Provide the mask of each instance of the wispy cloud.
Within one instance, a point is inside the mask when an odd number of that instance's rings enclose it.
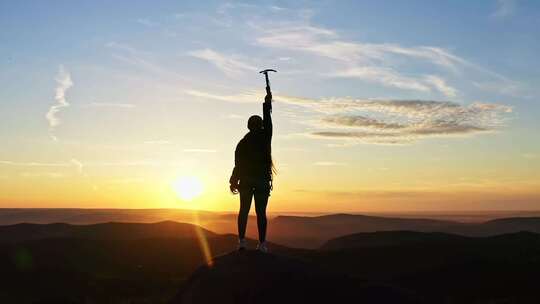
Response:
[[[434,75],[429,75],[425,76],[425,81],[430,84],[439,91],[441,92],[448,97],[456,97],[457,93],[457,89],[448,85],[444,79],[438,76]]]
[[[73,164],[77,169],[80,175],[81,174],[83,173],[83,167],[84,167],[83,163],[78,160],[74,158],[70,160],[71,164]]]
[[[0,160],[0,165],[18,167],[46,168],[76,168],[79,173],[82,174],[84,165],[78,159],[73,158],[68,162],[20,162],[5,160]]]
[[[504,77],[495,77],[498,79],[495,81],[485,81],[481,82],[473,81],[472,84],[478,88],[482,90],[488,91],[515,97],[531,97],[527,95],[523,87],[522,87],[516,82],[511,80]]]
[[[71,168],[75,167],[77,170],[81,170],[85,167],[137,167],[141,166],[142,167],[146,166],[151,167],[159,167],[178,166],[184,164],[180,162],[175,162],[156,160],[141,160],[119,161],[87,161],[83,162],[76,159],[71,159],[70,161],[62,162],[21,162],[6,160],[0,160],[0,165],[22,167],[62,167]]]
[[[431,46],[406,47],[396,44],[383,43],[383,44],[365,43],[347,40],[340,37],[338,33],[329,29],[313,26],[308,23],[288,24],[262,28],[258,27],[262,34],[256,40],[259,45],[280,49],[305,53],[329,59],[335,62],[327,64],[333,68],[324,72],[327,76],[356,78],[390,87],[427,92],[434,90],[451,97],[456,96],[457,90],[449,85],[442,77],[419,73],[405,73],[395,68],[413,60],[423,61],[450,71],[455,72],[462,66],[468,64],[467,61],[442,48]]]
[[[192,80],[179,72],[157,63],[155,56],[150,52],[136,48],[130,45],[113,41],[112,41],[105,44],[105,46],[113,51],[111,56],[117,60],[143,71],[145,76],[154,78],[159,77],[161,82],[167,81],[168,82],[173,82],[178,86],[178,81],[187,82],[192,82]]]
[[[81,107],[88,108],[122,108],[127,109],[136,107],[136,105],[128,103],[116,103],[98,102],[93,102],[81,106]]]
[[[257,71],[257,68],[239,59],[232,55],[226,55],[213,50],[207,48],[207,49],[198,50],[189,52],[189,55],[209,62],[214,65],[223,72],[227,75],[231,76],[235,76],[240,74],[246,71]]]
[[[33,167],[68,167],[72,165],[66,162],[18,162],[6,160],[0,160],[0,165],[16,166]]]
[[[540,158],[540,154],[534,153],[525,153],[521,154],[522,157],[528,159],[538,159]]]
[[[315,166],[326,166],[324,167],[333,166],[343,166],[347,164],[341,162],[327,161],[319,161],[314,163]]]
[[[388,123],[380,121],[379,120],[359,115],[332,115],[332,116],[323,117],[322,121],[328,123],[332,125],[369,128],[378,129],[392,130],[405,128],[407,126],[397,123]]]
[[[238,114],[234,114],[232,113],[230,114],[224,115],[221,117],[228,119],[242,119],[245,117],[243,116]]]
[[[317,130],[310,132],[310,135],[322,138],[353,139],[371,143],[397,144],[410,143],[426,137],[443,136],[460,136],[497,131],[504,126],[513,108],[507,105],[481,102],[474,102],[466,105],[451,101],[358,99],[343,97],[315,99],[282,95],[274,95],[277,102],[303,108],[319,116],[319,120],[308,119],[303,122],[316,129],[326,128],[328,130]],[[235,95],[224,95],[214,94],[197,91],[190,93],[196,96],[228,102],[253,102],[261,99],[254,92],[249,91]]]
[[[238,102],[242,103],[246,102],[247,103],[258,102],[264,100],[264,94],[259,91],[252,90],[243,92],[239,94],[227,95],[219,94],[196,90],[186,90],[185,93],[192,96],[201,98],[210,99],[229,102]]]
[[[386,62],[396,58],[391,56],[402,56],[408,58],[422,59],[440,66],[451,69],[455,69],[461,64],[466,63],[465,59],[451,53],[447,50],[438,47],[430,46],[405,47],[397,44],[385,43],[381,44],[369,43],[363,43],[342,39],[338,33],[332,30],[307,24],[288,24],[282,25],[275,25],[271,27],[257,27],[262,33],[261,37],[257,38],[258,44],[268,47],[307,52],[319,56],[331,58],[341,62],[357,64],[362,63],[367,64],[375,62],[380,63]]]
[[[147,140],[149,141],[144,141],[144,144],[151,145],[168,145],[172,143],[171,141],[167,140]]]
[[[355,67],[330,74],[330,76],[337,77],[359,78],[371,82],[379,83],[385,86],[394,87],[401,89],[412,90],[427,92],[431,91],[430,86],[426,85],[422,80],[403,75],[393,69],[389,68],[369,66],[364,66],[362,67]]]
[[[348,100],[343,103],[332,102],[310,103],[309,107],[322,107],[322,113],[335,106],[340,113],[323,117],[322,122],[339,130],[326,130],[310,132],[311,135],[319,137],[341,139],[354,139],[372,143],[396,144],[410,143],[422,138],[437,136],[456,136],[470,135],[485,132],[495,131],[503,126],[508,114],[512,111],[511,107],[503,105],[477,102],[467,105],[450,102],[415,100]]]
[[[517,1],[515,0],[497,0],[496,5],[495,11],[492,13],[492,17],[502,18],[507,17],[513,15],[516,9]]]
[[[55,102],[49,109],[45,116],[49,124],[50,135],[53,140],[57,140],[57,139],[53,132],[56,126],[58,126],[61,122],[57,115],[61,110],[61,109],[70,106],[66,99],[66,94],[67,90],[73,86],[73,82],[69,73],[64,67],[65,66],[60,66],[59,71],[56,77],[57,86],[55,90]]]
[[[19,174],[21,175],[19,176],[26,178],[43,178],[41,177],[50,178],[54,178],[54,179],[58,178],[62,178],[66,177],[66,175],[62,173],[54,172],[23,172]]]
[[[190,148],[188,149],[184,149],[183,152],[192,153],[215,153],[218,151],[214,149],[195,148]]]
[[[148,18],[140,18],[136,20],[137,22],[138,23],[147,27],[155,27],[159,25],[160,24],[156,22],[151,20]]]
[[[314,25],[309,18],[303,19],[299,17],[299,21],[271,21],[267,23],[251,23],[252,27],[256,29],[257,33],[255,44],[262,47],[285,51],[282,55],[291,56],[291,52],[297,52],[301,54],[303,64],[307,64],[305,72],[322,76],[355,78],[365,82],[374,83],[388,87],[406,90],[411,90],[423,93],[429,92],[440,93],[447,97],[453,98],[459,94],[458,88],[451,83],[455,76],[474,75],[471,82],[483,83],[485,82],[496,83],[495,88],[511,86],[514,93],[518,84],[506,77],[472,62],[443,47],[427,45],[406,46],[395,43],[372,43],[354,40],[341,35],[335,30]]]
[[[107,183],[112,184],[129,184],[142,183],[146,181],[146,179],[142,177],[130,177],[126,178],[121,178],[108,180]]]

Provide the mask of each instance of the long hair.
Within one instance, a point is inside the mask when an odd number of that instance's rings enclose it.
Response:
[[[277,174],[277,169],[273,160],[272,154],[270,149],[270,175],[272,180],[275,174],[276,176]]]

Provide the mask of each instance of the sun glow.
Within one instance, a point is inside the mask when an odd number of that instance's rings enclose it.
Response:
[[[202,194],[203,190],[203,185],[201,181],[197,177],[191,176],[187,176],[185,177],[181,177],[176,180],[172,183],[172,188],[176,194],[178,198],[186,201],[190,201]]]

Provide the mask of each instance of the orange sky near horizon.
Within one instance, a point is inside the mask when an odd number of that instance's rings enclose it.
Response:
[[[281,3],[221,3],[177,1],[129,3],[27,2],[7,1],[0,4],[0,84],[0,208],[174,208],[225,211],[237,211],[239,198],[229,193],[228,182],[234,162],[234,148],[247,131],[247,118],[261,113],[266,84],[260,70],[274,67],[278,72],[270,75],[274,100],[272,153],[278,172],[268,208],[270,212],[376,212],[482,210],[540,210],[540,114],[538,6],[534,3],[515,3],[514,11],[494,12],[497,3],[480,2],[416,3],[345,1],[320,1]],[[179,192],[181,179],[200,181]]]

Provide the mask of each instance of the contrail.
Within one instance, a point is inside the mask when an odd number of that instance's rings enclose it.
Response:
[[[66,100],[65,96],[66,92],[69,88],[73,86],[73,82],[69,73],[65,69],[61,64],[58,74],[56,77],[57,86],[55,92],[55,102],[49,109],[45,116],[48,121],[50,130],[50,135],[52,139],[56,141],[58,139],[53,134],[54,128],[60,124],[60,119],[55,115],[60,112],[61,109],[70,105]]]

